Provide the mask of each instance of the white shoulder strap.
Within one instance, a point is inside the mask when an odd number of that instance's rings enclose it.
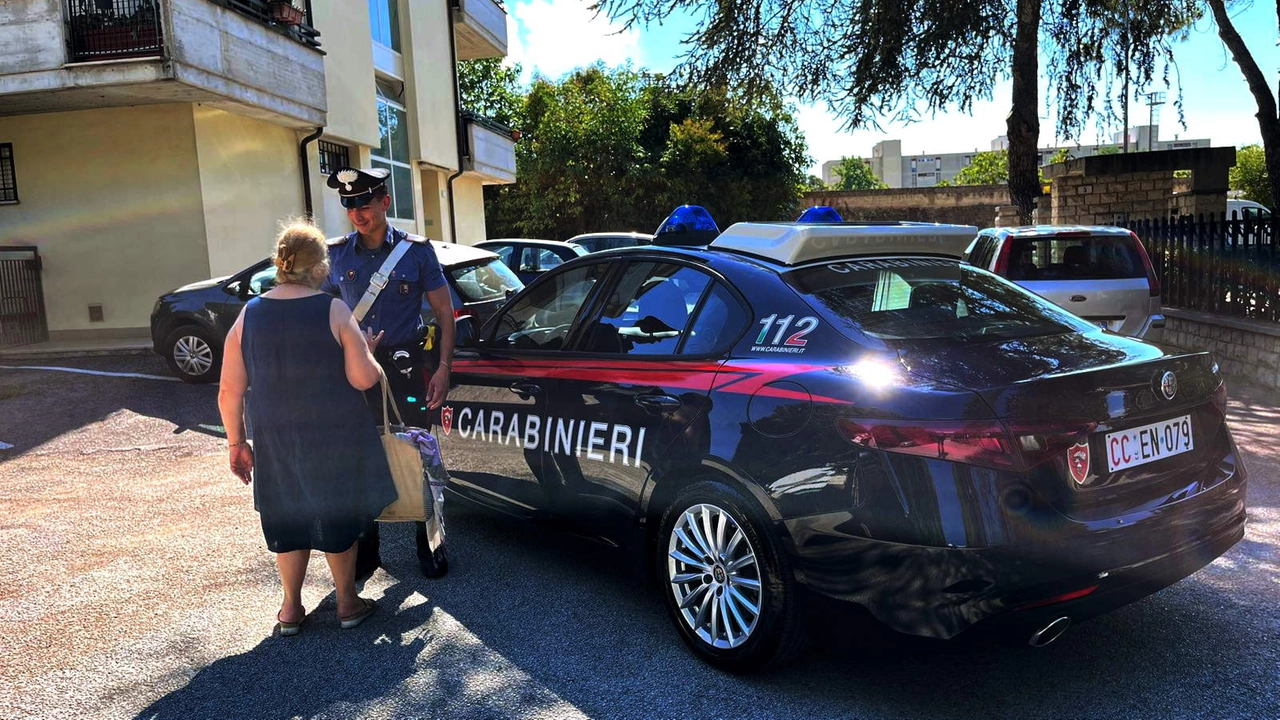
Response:
[[[353,311],[353,315],[358,323],[362,322],[365,316],[380,293],[387,284],[391,273],[399,261],[407,252],[412,245],[404,238],[399,238],[389,255],[379,269],[371,277],[368,288],[357,304]]]

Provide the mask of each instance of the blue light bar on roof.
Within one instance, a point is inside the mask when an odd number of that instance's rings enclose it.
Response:
[[[678,207],[663,221],[655,232],[653,241],[654,245],[706,245],[721,233],[709,212],[704,207],[693,205],[683,205]]]
[[[808,223],[834,223],[843,222],[843,218],[834,208],[827,206],[812,206],[803,212],[797,220],[797,222]]]

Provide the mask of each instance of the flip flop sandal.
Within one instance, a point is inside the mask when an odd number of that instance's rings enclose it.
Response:
[[[294,636],[299,634],[301,625],[305,622],[306,617],[304,609],[304,615],[298,622],[285,622],[280,620],[278,612],[277,619],[277,627],[281,636]]]
[[[364,605],[363,609],[353,614],[339,617],[341,629],[351,629],[356,627],[373,614],[376,607],[374,601],[366,598],[360,598]]]

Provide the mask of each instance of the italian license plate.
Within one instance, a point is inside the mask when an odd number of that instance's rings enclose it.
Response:
[[[1130,468],[1191,451],[1193,447],[1190,414],[1168,420],[1110,433],[1105,436],[1105,449],[1109,472]]]

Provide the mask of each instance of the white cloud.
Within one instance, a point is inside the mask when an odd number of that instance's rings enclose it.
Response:
[[[579,0],[516,0],[508,3],[508,61],[522,64],[524,72],[523,80],[528,80],[535,70],[554,80],[576,69],[601,61],[610,66],[624,65],[629,60],[641,67],[640,32],[635,29],[623,31],[621,25],[602,15],[598,17],[589,9],[590,3]]]

